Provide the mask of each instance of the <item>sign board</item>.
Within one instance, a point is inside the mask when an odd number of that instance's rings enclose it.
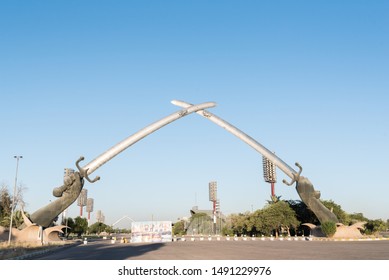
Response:
[[[172,242],[172,221],[144,221],[142,222],[132,222],[131,229],[131,243],[137,243],[158,242]]]

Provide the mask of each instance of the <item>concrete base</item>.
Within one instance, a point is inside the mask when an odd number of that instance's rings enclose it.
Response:
[[[21,230],[14,228],[13,227],[12,232],[11,241],[21,242],[44,243],[48,243],[52,242],[61,241],[60,236],[59,238],[59,233],[63,233],[62,228],[65,228],[62,226],[56,226],[45,229],[40,232],[40,227],[35,225],[31,225]],[[0,241],[7,241],[9,237],[9,229],[0,228]]]
[[[360,230],[363,229],[364,222],[360,222],[349,226],[346,226],[340,223],[337,224],[337,229],[335,233],[332,237],[333,238],[342,238],[349,239],[358,238],[362,238],[363,236]],[[322,231],[320,226],[317,226],[313,224],[307,223],[306,223],[302,225],[308,226],[311,230],[311,235],[315,237],[326,237],[326,236]]]
[[[12,241],[21,242],[46,243],[60,241],[59,233],[63,233],[62,229],[67,227],[65,226],[57,226],[49,227],[43,230],[42,227],[32,223],[25,215],[22,210],[22,214],[24,221],[25,227],[21,230],[14,228],[12,230],[12,235],[11,237]],[[0,226],[0,241],[5,241],[9,239],[9,229]]]
[[[356,225],[347,226],[343,225],[339,225],[338,227],[337,225],[337,230],[333,237],[334,238],[345,238],[349,239],[358,238],[362,238],[363,236],[361,232],[359,231],[364,228]]]

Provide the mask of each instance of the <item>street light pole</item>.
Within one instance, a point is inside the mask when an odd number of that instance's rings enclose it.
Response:
[[[15,157],[17,161],[16,168],[16,172],[14,186],[13,195],[13,199],[11,211],[10,225],[9,230],[9,235],[8,244],[10,244],[12,235],[12,230],[13,216],[15,207],[16,199],[17,183],[18,167],[19,163],[19,159],[24,158],[21,156],[14,156],[14,159]]]

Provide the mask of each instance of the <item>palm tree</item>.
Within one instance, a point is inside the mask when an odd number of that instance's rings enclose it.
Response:
[[[272,195],[270,196],[271,200],[267,200],[268,204],[274,204],[280,201],[281,201],[281,196]]]

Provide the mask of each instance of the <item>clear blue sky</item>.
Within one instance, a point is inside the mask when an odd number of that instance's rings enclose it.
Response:
[[[193,103],[215,101],[219,105],[210,111],[238,127],[275,153],[292,167],[297,160],[304,167],[303,175],[309,178],[325,199],[332,199],[350,213],[361,212],[369,218],[389,218],[389,160],[389,3],[385,1],[0,1],[0,181],[13,187],[16,163],[13,155],[21,155],[18,180],[28,188],[24,196],[27,211],[31,213],[53,200],[52,189],[62,184],[64,167],[75,168],[75,162],[81,154],[86,157],[85,164],[118,142],[149,124],[179,109],[169,102],[177,98]],[[126,214],[135,220],[172,220],[189,215],[189,210],[196,204],[203,209],[212,208],[208,198],[208,182],[217,180],[221,210],[227,214],[254,210],[263,207],[270,195],[270,186],[263,181],[261,155],[226,131],[196,115],[190,115],[169,125],[134,145],[95,172],[103,178],[96,184],[85,183],[89,196],[95,199],[95,211],[102,210],[106,217],[106,223],[113,223]],[[288,187],[281,182],[285,177],[279,170],[276,194],[285,199],[299,199],[294,187]],[[70,216],[77,216],[79,210],[75,204],[70,207]]]

